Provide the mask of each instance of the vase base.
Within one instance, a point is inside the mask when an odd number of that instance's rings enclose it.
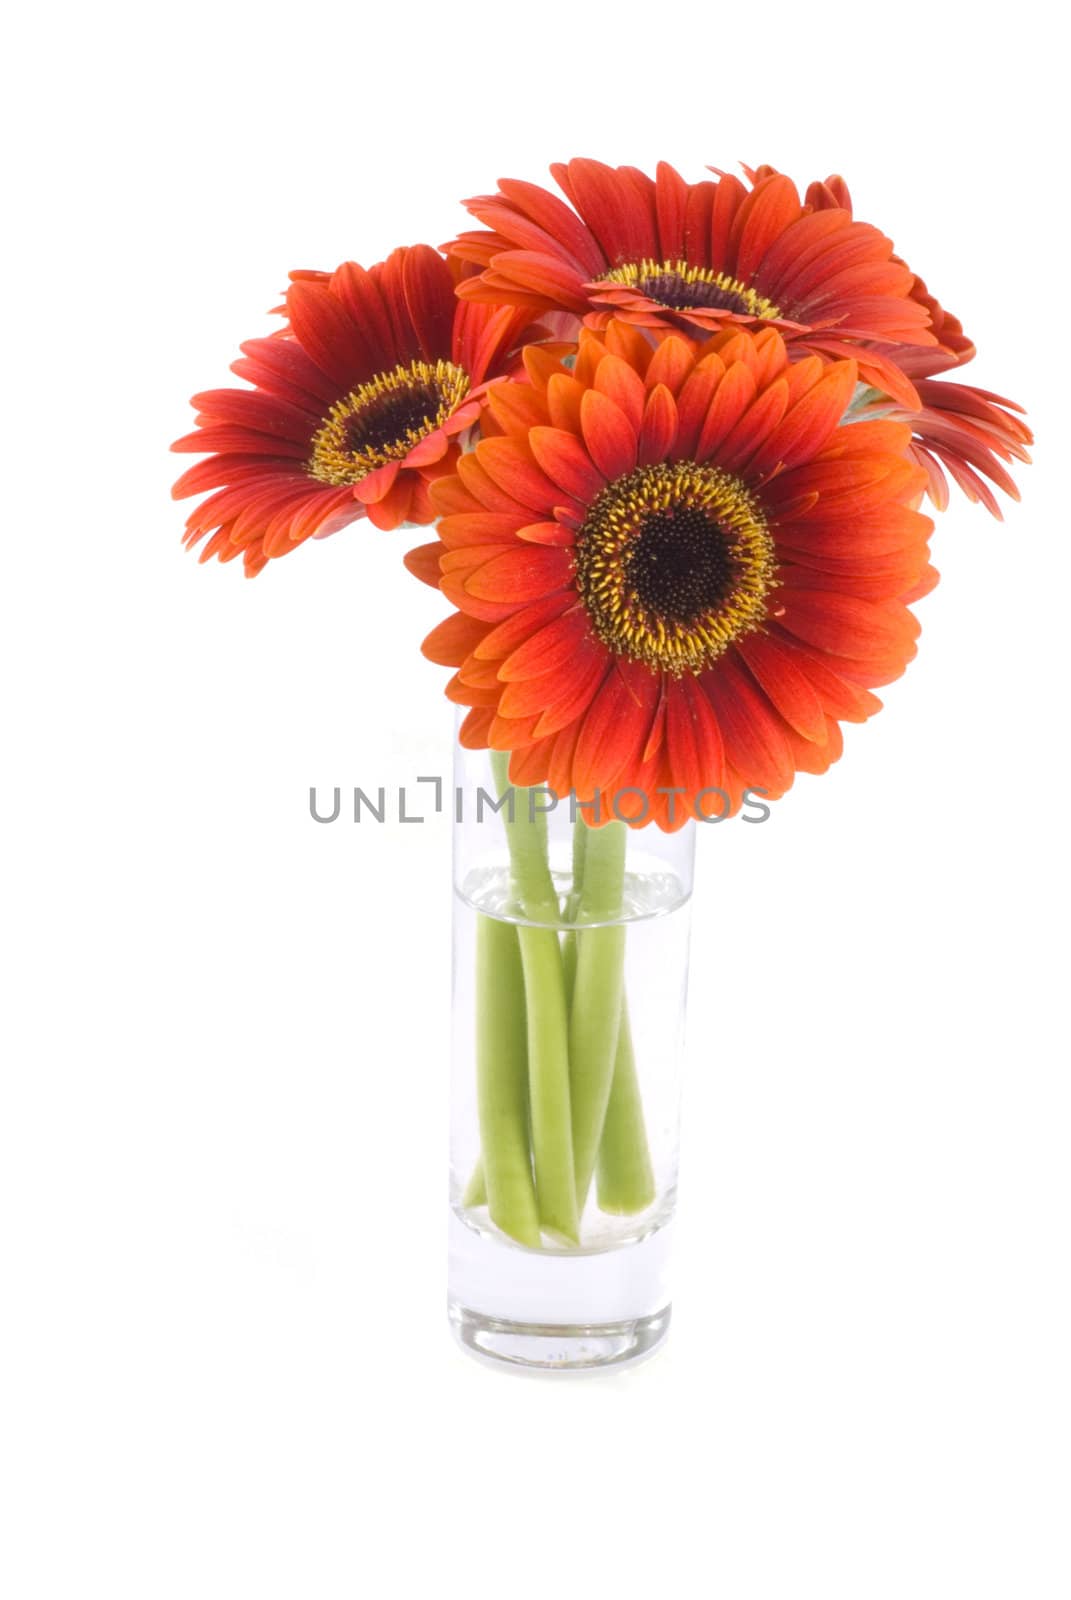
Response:
[[[452,1330],[464,1350],[478,1358],[530,1370],[579,1373],[599,1371],[637,1362],[651,1355],[666,1338],[672,1309],[668,1305],[654,1314],[624,1321],[595,1325],[558,1325],[511,1321],[478,1313],[451,1302],[448,1309]]]

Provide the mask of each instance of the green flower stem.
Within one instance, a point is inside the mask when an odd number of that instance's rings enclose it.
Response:
[[[575,920],[576,908],[583,888],[587,843],[590,830],[581,811],[577,810],[574,824],[572,846],[572,885],[570,898],[571,910],[569,914],[569,921]]]
[[[631,1215],[639,1213],[652,1203],[656,1192],[636,1069],[627,999],[623,993],[618,1039],[609,1099],[596,1164],[597,1193],[600,1209],[612,1214]],[[573,889],[568,916],[575,919],[583,884],[586,843],[590,831],[579,813],[574,828],[573,851]],[[576,934],[568,933],[565,939],[566,984],[571,1003],[576,963]]]
[[[573,1142],[577,1207],[582,1214],[594,1172],[611,1091],[622,1009],[626,929],[611,920],[622,913],[626,835],[625,824],[614,822],[589,831],[584,847],[583,881],[575,919],[577,923],[612,923],[577,933],[576,968],[570,1017],[569,1047]]]
[[[556,925],[560,919],[559,900],[549,868],[546,813],[533,809],[528,789],[513,789],[512,804],[506,802],[501,811],[509,849],[513,894],[522,915],[531,921]],[[491,764],[496,786],[500,797],[509,791],[508,756],[505,752],[491,751]]]
[[[611,1088],[597,1160],[596,1173],[598,1205],[605,1212],[618,1215],[634,1215],[646,1209],[655,1199],[655,1185],[644,1121],[628,1013],[627,998],[623,998],[620,1027]]]
[[[565,911],[565,920],[575,922],[582,889],[587,835],[589,831],[581,813],[577,812],[573,834],[572,865],[572,884]],[[563,937],[563,965],[567,1002],[571,1006],[575,980],[577,953],[577,940],[575,932],[569,931]]]
[[[517,935],[524,976],[531,1140],[540,1217],[545,1230],[572,1243],[578,1240],[579,1225],[573,1150],[569,1054],[569,1028],[562,955],[556,928],[561,913],[548,862],[545,815],[531,812],[527,790],[515,790],[511,817],[509,805],[502,809],[510,855],[513,896],[520,914],[538,926],[518,924]],[[492,751],[492,767],[500,796],[509,789],[507,755]],[[490,1181],[485,1152],[485,1181]]]
[[[540,1216],[545,1230],[570,1242],[578,1242],[579,1224],[573,1146],[571,1136],[571,1092],[569,1068],[569,1027],[560,947],[556,930],[521,926],[518,930],[526,991],[531,1137]]]
[[[487,1204],[487,1192],[481,1155],[477,1159],[467,1184],[463,1192],[461,1204],[463,1209],[473,1209]]]
[[[562,944],[562,952],[563,974],[567,1005],[571,1008],[574,989],[577,960],[577,936],[574,931],[569,931],[564,934]]]
[[[596,1177],[599,1208],[613,1215],[635,1215],[647,1208],[655,1198],[655,1186],[637,1076],[627,1001],[622,995],[620,1022],[610,1090],[596,1162]],[[577,918],[583,888],[586,845],[590,831],[580,814],[574,828],[572,888],[565,915],[571,921]],[[562,961],[567,1004],[571,1005],[577,964],[578,934],[569,930],[562,941]],[[488,1204],[482,1159],[476,1163],[463,1196],[462,1205],[467,1208]],[[516,1001],[520,1010],[524,1004],[523,989]]]
[[[507,1236],[536,1249],[540,1244],[539,1214],[529,1152],[527,1062],[524,980],[516,928],[509,923],[478,914],[476,930],[476,1060],[478,1112],[482,1153],[481,1164],[490,1218]]]
[[[538,877],[538,892],[545,901],[554,893],[546,849],[546,828],[540,812],[533,825],[527,809],[527,793],[516,790],[514,808],[515,825],[528,825],[527,841],[534,837],[539,846],[538,852],[525,852],[525,862]],[[565,917],[571,921],[575,915],[583,871],[583,858],[587,829],[578,815],[573,838],[573,882]],[[476,1162],[462,1197],[463,1208],[473,1208],[487,1204],[487,1191],[481,1157]],[[571,999],[576,962],[576,936],[569,931],[562,941],[563,974],[567,1006]],[[491,757],[497,792],[501,795],[508,786],[508,759],[494,752]],[[542,869],[545,865],[548,869],[545,877]],[[508,826],[508,812],[504,818]]]

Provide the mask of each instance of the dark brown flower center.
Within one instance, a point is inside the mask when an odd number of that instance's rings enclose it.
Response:
[[[672,622],[689,623],[708,610],[723,603],[730,596],[737,577],[737,566],[729,542],[705,509],[694,505],[681,504],[647,515],[631,556],[629,577],[640,605]]]
[[[766,320],[776,320],[781,314],[778,307],[755,289],[725,273],[690,265],[682,260],[657,263],[651,259],[633,263],[626,263],[611,270],[599,281],[626,285],[667,309],[684,311],[701,308],[722,310]]]
[[[576,582],[597,636],[615,653],[677,675],[704,671],[735,639],[763,624],[767,596],[775,583],[775,548],[760,507],[742,481],[714,466],[683,462],[643,466],[609,484],[591,505],[576,541]]]
[[[338,486],[354,483],[388,461],[398,460],[449,417],[469,388],[467,373],[448,361],[431,364],[419,360],[378,375],[334,404],[314,437],[308,471],[318,481]]]

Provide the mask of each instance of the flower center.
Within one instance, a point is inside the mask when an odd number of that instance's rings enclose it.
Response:
[[[613,652],[677,676],[704,671],[735,639],[760,627],[766,616],[766,598],[776,581],[774,544],[758,504],[742,481],[714,466],[685,461],[640,467],[610,483],[592,503],[576,540],[576,583],[598,638]]]
[[[637,263],[627,263],[610,270],[600,281],[626,285],[668,309],[683,311],[691,309],[718,309],[768,320],[776,319],[782,314],[776,305],[740,280],[709,268],[693,266],[682,260],[659,263],[647,258]]]
[[[410,449],[446,420],[469,389],[469,378],[462,368],[442,359],[433,365],[418,360],[374,377],[333,405],[313,439],[308,469],[313,479],[336,486],[355,483],[389,461],[403,459]]]

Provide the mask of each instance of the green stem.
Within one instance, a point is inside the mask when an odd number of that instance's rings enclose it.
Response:
[[[572,883],[570,901],[578,904],[583,887],[588,835],[590,831],[584,819],[583,813],[578,810],[574,824],[572,844]],[[574,904],[568,920],[574,920],[576,912]]]
[[[571,1008],[574,989],[577,960],[577,936],[575,932],[569,931],[564,934],[562,945],[563,974],[567,1004]]]
[[[569,1030],[570,1085],[577,1208],[582,1214],[594,1171],[611,1091],[622,1009],[624,972],[625,927],[611,920],[621,916],[627,832],[624,823],[614,822],[597,829],[589,829],[584,848],[583,880],[575,922],[612,924],[578,932],[575,976]]]
[[[461,1205],[464,1210],[473,1209],[487,1204],[487,1191],[481,1154],[477,1159],[462,1195]]]
[[[570,923],[576,920],[583,884],[584,866],[588,829],[581,813],[577,812],[573,834],[572,861],[572,883],[565,910],[565,919]],[[565,932],[563,940],[563,965],[567,1002],[571,1006],[575,980],[577,953],[577,937],[574,931]]]
[[[539,1214],[529,1152],[527,1063],[524,982],[517,933],[514,925],[479,914],[476,929],[476,1050],[477,1096],[484,1179],[490,1218],[505,1234],[534,1249],[540,1246]]]
[[[510,854],[513,897],[522,916],[544,926],[517,925],[517,935],[524,977],[531,1140],[540,1217],[545,1230],[575,1243],[579,1227],[573,1152],[569,1065],[569,1029],[562,955],[556,928],[561,913],[548,862],[545,815],[531,809],[527,790],[514,791],[512,814],[508,805],[502,810]],[[508,755],[492,751],[492,766],[500,795],[509,790]]]
[[[611,1214],[632,1215],[642,1211],[654,1201],[655,1187],[637,1075],[627,998],[623,993],[619,1032],[609,1099],[596,1164],[598,1202],[601,1209]],[[569,913],[570,920],[574,920],[582,891],[588,828],[579,812],[573,834],[573,882]],[[576,934],[568,933],[565,939],[566,984],[571,1003],[576,961]]]
[[[562,1238],[575,1243],[580,1233],[571,1127],[568,1015],[559,942],[556,930],[522,926],[518,930],[526,995],[531,1138],[540,1216],[545,1229]]]
[[[644,1120],[626,999],[622,999],[620,1027],[611,1088],[597,1160],[597,1202],[604,1212],[619,1215],[634,1215],[646,1209],[655,1199],[655,1185]]]
[[[509,849],[513,893],[522,914],[533,922],[557,924],[560,919],[559,900],[549,868],[546,813],[533,808],[529,790],[518,788],[513,790],[512,803],[506,802],[501,811]],[[508,753],[491,751],[491,765],[500,798],[511,789],[508,775]]]

